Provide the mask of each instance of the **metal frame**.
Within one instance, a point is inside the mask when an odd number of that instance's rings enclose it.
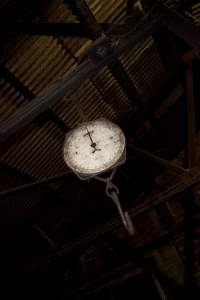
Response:
[[[104,36],[104,41],[106,41],[105,36],[103,29],[96,19],[86,2],[85,0],[71,0],[66,2],[70,3],[69,4],[73,12],[77,15],[80,22],[86,26],[91,36],[92,40],[95,40]],[[144,106],[143,102],[137,90],[132,81],[128,75],[119,59],[115,57],[111,64],[108,64],[108,67],[120,85],[134,107],[135,107],[137,104],[138,108],[143,108]],[[108,39],[108,43],[113,41]],[[106,46],[109,47],[109,45]]]
[[[155,31],[153,34],[153,37],[157,47],[160,56],[162,61],[165,68],[169,73],[171,75],[177,78],[180,72],[180,60],[177,53],[174,39],[173,32],[171,31],[162,24],[160,24],[160,25]],[[158,2],[155,0],[143,0],[142,2],[144,9],[148,11],[150,8]]]
[[[119,41],[118,46],[112,46],[112,53],[99,58],[99,63],[95,64],[89,60],[85,62],[65,78],[60,80],[50,87],[46,96],[37,97],[23,108],[21,108],[7,120],[1,123],[0,134],[1,140],[1,144],[10,138],[10,136],[19,131],[36,119],[39,115],[48,110],[49,105],[55,104],[63,97],[66,92],[75,88],[82,84],[86,79],[90,78],[103,67],[112,62],[116,63],[116,58],[135,46],[139,42],[153,32],[156,27],[157,20],[172,32],[192,46],[199,50],[200,48],[200,30],[195,26],[178,14],[172,11],[163,5],[157,4],[154,8],[153,13],[145,17],[143,21],[132,34],[132,36],[126,37]],[[185,178],[178,186],[172,188],[166,192],[161,194],[157,197],[149,200],[129,212],[132,218],[143,214],[181,192],[191,189],[195,185],[200,182],[199,173],[197,174],[190,172],[190,176]],[[187,164],[189,168],[194,167],[194,137],[195,133],[194,118],[194,106],[193,87],[191,63],[187,63],[187,117]],[[59,252],[44,260],[47,262],[57,259],[92,240],[82,237],[78,241],[64,247]],[[143,150],[139,149],[141,154],[167,167],[180,172],[185,172],[181,167],[175,166],[171,163],[153,156]],[[107,232],[119,226],[120,221],[117,219],[104,226],[103,230],[96,229],[93,235],[93,239],[97,238]],[[85,26],[94,26],[95,34],[97,38],[102,32],[102,30],[90,14],[89,23]],[[29,189],[30,185],[23,186],[11,191],[4,191],[4,195],[15,192],[20,189]],[[94,44],[90,49],[94,52],[98,50],[98,45]],[[188,268],[192,273],[191,261],[189,259]],[[77,3],[85,5],[83,0],[76,0]],[[192,254],[191,249],[189,244],[188,254]],[[52,180],[46,178],[45,184]],[[31,186],[37,185],[39,183],[31,183]],[[152,22],[152,15],[155,19]],[[85,21],[84,13],[82,16]],[[107,50],[105,46],[105,54]],[[44,182],[40,182],[42,185]]]
[[[87,60],[83,63],[73,72],[61,80],[59,80],[50,86],[45,96],[39,96],[37,97],[29,103],[17,110],[11,117],[4,121],[0,125],[0,146],[5,142],[12,136],[21,130],[32,122],[40,115],[47,110],[52,105],[56,103],[69,91],[74,89],[78,87],[89,78],[91,78],[97,72],[109,63],[114,60],[116,56],[120,56],[126,52],[131,48],[134,48],[138,43],[151,34],[154,29],[156,25],[156,20],[154,20],[150,22],[143,22],[133,33],[132,37],[128,37],[124,38],[120,41],[118,46],[113,46],[113,54],[106,56],[100,60],[99,65],[94,65],[94,63],[89,60]]]
[[[129,143],[128,142],[128,147],[139,155],[141,155],[146,158],[162,166],[179,174],[185,175],[189,174],[187,170],[183,167],[179,166],[174,163],[161,158],[149,152],[135,146]],[[48,178],[45,178],[41,180],[26,184],[9,189],[0,192],[0,197],[11,195],[11,194],[16,193],[23,192],[28,190],[33,189],[36,187],[40,187],[46,184],[47,184],[58,181],[61,179],[64,179],[73,173],[70,170],[63,174],[60,174],[56,176]]]
[[[119,217],[111,221],[80,237],[76,240],[65,245],[59,250],[55,253],[29,266],[27,271],[33,270],[38,268],[47,266],[50,263],[57,261],[64,256],[71,254],[78,250],[84,247],[93,241],[121,226],[121,221]],[[143,215],[152,209],[165,202],[173,197],[174,197],[180,193],[188,190],[195,185],[200,182],[199,174],[191,173],[189,177],[187,177],[178,184],[172,187],[165,192],[161,193],[156,197],[149,198],[147,201],[128,211],[130,217],[133,219],[139,216]]]
[[[186,133],[186,138],[185,161],[185,165],[190,169],[194,167],[196,161],[195,156],[195,107],[194,94],[193,71],[193,61],[187,61],[185,65],[186,79],[186,118],[187,122]],[[187,225],[185,238],[187,254],[186,261],[186,284],[188,288],[194,288],[196,285],[193,267],[195,260],[193,245],[194,233],[194,218],[195,204],[194,198],[193,187],[191,187],[186,194],[187,199],[185,205],[186,223]]]
[[[34,23],[16,22],[14,23],[6,23],[1,24],[0,31],[0,36],[4,37],[5,36],[14,36],[23,34],[32,35],[58,36],[67,37],[74,37],[87,38],[89,39],[93,37],[89,32],[87,27],[83,24],[77,23],[44,23],[46,22]],[[126,33],[125,29],[123,24],[113,23],[99,23],[104,32],[110,36],[118,36],[119,34]]]
[[[1,139],[1,143],[10,137],[14,133],[22,129],[29,124],[39,115],[48,109],[49,105],[55,104],[57,102],[65,95],[65,93],[81,85],[86,79],[90,78],[103,67],[113,61],[119,56],[127,52],[130,48],[134,48],[136,44],[153,32],[156,26],[158,20],[173,32],[186,41],[192,46],[200,50],[200,29],[176,13],[161,4],[157,4],[154,8],[151,13],[146,16],[137,28],[133,31],[132,36],[127,37],[120,40],[118,46],[113,46],[113,54],[103,57],[100,61],[98,65],[95,65],[89,60],[80,65],[74,72],[50,86],[46,96],[37,97],[23,108],[21,108],[8,119],[1,123],[0,133]],[[152,20],[152,15],[154,19]]]
[[[7,190],[7,192],[5,191],[0,192],[0,197],[4,197],[5,196],[16,192],[19,190],[28,190],[29,188],[29,186],[33,186],[33,188],[39,187],[38,188],[42,187],[41,188],[41,190],[48,195],[50,194],[54,196],[57,199],[61,199],[61,195],[54,189],[47,185],[48,183],[55,182],[55,176],[52,181],[48,179],[46,180],[42,180],[39,185],[37,181],[36,183],[34,180],[35,179],[30,176],[21,172],[21,171],[7,164],[6,164],[0,160],[0,167],[7,172],[12,176],[16,177],[22,181],[26,183],[24,184],[19,186],[21,187],[16,187],[12,189]],[[62,179],[64,178],[64,173],[62,176],[57,176],[56,178],[57,180]],[[65,174],[66,176],[68,173]]]
[[[59,81],[49,88],[49,92],[46,96],[40,97],[36,97],[31,103],[20,109],[7,120],[1,124],[0,135],[2,140],[12,134],[10,132],[16,132],[16,128],[19,130],[24,126],[28,125],[35,118],[44,111],[48,109],[49,106],[59,101],[59,99],[63,97],[66,92],[77,87],[97,72],[104,66],[115,60],[115,58],[126,52],[144,38],[151,34],[155,28],[156,23],[158,19],[168,28],[180,37],[187,41],[191,45],[199,49],[200,47],[200,30],[194,25],[185,19],[161,4],[157,4],[151,13],[146,17],[129,38],[124,38],[120,41],[118,46],[113,47],[113,54],[103,57],[98,65],[94,65],[91,61],[87,61],[77,68],[74,72],[70,74],[64,79]],[[154,20],[150,22],[153,13]]]
[[[0,73],[5,79],[8,82],[22,95],[27,99],[31,101],[32,100],[37,96],[26,86],[11,72],[10,72],[8,68],[2,64],[0,64]],[[70,129],[49,107],[48,110],[43,114],[45,122],[47,120],[52,120],[61,130],[65,132],[65,133],[69,131]]]
[[[187,174],[187,170],[184,168],[172,162],[168,161],[153,154],[147,151],[135,146],[131,144],[128,144],[129,148],[131,149],[138,154],[158,164],[162,166],[179,174],[183,174],[181,175]]]
[[[50,177],[41,180],[32,182],[22,185],[18,186],[14,188],[8,189],[0,192],[0,197],[3,197],[17,193],[24,192],[35,188],[44,187],[48,184],[53,183],[54,183],[57,181],[64,179],[70,175],[70,174],[74,174],[70,171],[67,172],[53,177],[48,178]]]
[[[125,52],[151,33],[152,33],[155,28],[157,19],[148,23],[148,19],[151,19],[155,12],[160,12],[162,16],[160,20],[162,22],[168,27],[174,31],[172,28],[172,23],[177,24],[176,18],[178,18],[178,24],[176,28],[175,33],[182,37],[183,32],[181,28],[188,25],[188,21],[181,17],[177,14],[159,3],[153,9],[151,13],[145,17],[142,23],[138,26],[137,30],[133,32],[133,36],[128,38],[124,38],[120,41],[118,47],[114,46],[110,55],[106,55],[99,58],[99,63],[95,65],[88,60],[80,66],[73,73],[68,75],[65,79],[60,80],[50,87],[47,95],[42,97],[37,97],[23,108],[21,108],[8,119],[3,122],[0,130],[1,144],[3,143],[3,139],[8,140],[11,135],[22,128],[27,125],[41,114],[48,110],[49,106],[56,102],[68,91],[79,85],[94,74],[100,69],[111,61],[116,61],[116,56],[118,56]],[[79,13],[79,17],[84,20],[87,20],[85,25],[88,26],[93,36],[96,37],[102,32],[101,26],[97,23],[94,17],[91,13],[84,0],[76,0],[73,4]],[[170,168],[176,171],[184,173],[184,169],[174,164],[153,155],[135,147],[135,151],[139,152],[147,157],[168,168]],[[186,40],[191,44],[200,45],[196,35],[200,36],[200,30],[193,25],[191,23],[186,33]],[[17,81],[17,85],[26,96],[33,98],[35,96],[21,83]],[[1,192],[4,194],[11,193],[29,188],[31,188],[31,184],[29,187],[24,186]],[[8,75],[14,78],[15,83],[16,82],[16,78],[6,70],[5,66],[1,66],[1,70]],[[188,39],[188,32],[195,29],[195,34],[191,41],[190,35]],[[98,43],[95,42],[91,49],[94,52],[98,50]],[[189,118],[190,133],[189,138],[191,135],[191,131],[194,126],[191,122],[191,118]],[[188,91],[190,98],[192,92],[190,87],[191,85],[191,81],[188,85]],[[191,145],[191,138],[188,144],[191,152],[194,146],[195,145]],[[88,15],[94,25],[93,29],[90,23],[87,19]],[[191,105],[191,102],[188,102],[188,107],[190,111],[194,109]],[[66,127],[61,124],[61,120],[59,118],[59,126],[63,127],[66,131]],[[164,18],[164,16],[171,20],[169,25]],[[189,74],[190,68],[187,72],[188,76],[188,81],[191,77],[191,74]],[[33,184],[39,185],[42,180]],[[44,181],[53,180],[50,178],[48,179],[44,179]],[[50,112],[50,119],[54,114]]]

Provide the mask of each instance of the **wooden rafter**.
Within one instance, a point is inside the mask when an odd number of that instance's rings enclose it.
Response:
[[[120,218],[117,218],[97,228],[91,232],[86,234],[86,235],[79,238],[72,243],[68,244],[64,246],[54,254],[47,257],[39,261],[38,264],[33,264],[28,270],[32,270],[36,268],[44,267],[48,265],[52,262],[54,262],[71,253],[73,253],[82,247],[108,233],[119,227],[121,224]],[[175,186],[174,186],[160,194],[155,197],[150,198],[146,201],[140,205],[128,211],[130,217],[133,219],[139,216],[143,215],[152,209],[155,208],[161,204],[174,197],[182,192],[186,191],[196,184],[200,181],[199,175],[195,173],[191,173],[189,178],[187,177],[182,181]]]
[[[171,31],[163,25],[160,24],[155,31],[152,36],[153,36],[155,42],[158,49],[159,54],[164,65],[166,70],[170,73],[169,74],[175,76],[173,77],[177,77],[180,71],[180,64],[178,56],[175,45],[174,37],[173,36],[173,32]],[[142,4],[143,3],[144,7],[147,11],[151,9],[153,5],[155,5],[157,1],[155,0],[143,0]]]
[[[113,60],[112,65],[108,65],[109,68],[116,79],[121,86],[125,93],[128,97],[133,106],[137,106],[137,108],[144,108],[144,105],[142,100],[136,88],[127,73],[119,59],[118,60],[117,57]],[[97,22],[95,17],[92,13],[90,9],[85,0],[76,0],[74,1],[68,1],[73,12],[77,15],[79,19],[86,27],[93,40],[95,40],[101,37],[104,33],[103,29],[99,23]]]
[[[117,57],[123,54],[132,48],[136,47],[137,43],[138,43],[151,34],[154,29],[156,25],[156,20],[153,21],[141,23],[139,27],[133,31],[132,36],[127,37],[120,40],[118,45],[113,48],[113,54],[106,56],[100,61],[98,65],[93,64],[90,60],[87,60],[78,67],[71,73],[64,78],[59,80],[50,86],[48,90],[45,95],[37,97],[30,102],[19,109],[9,118],[0,124],[0,138],[1,143],[9,139],[11,135],[15,134],[21,130],[26,126],[31,123],[40,115],[47,110],[52,105],[56,103],[69,91],[75,88],[80,86],[84,81],[90,78],[106,65],[113,61]]]
[[[0,64],[0,73],[2,77],[22,95],[27,99],[31,101],[36,97],[33,92],[29,90],[29,88],[24,85],[21,81],[2,64]],[[51,110],[48,107],[47,110],[43,112],[44,113],[37,118],[34,120],[40,125],[50,120],[55,124],[65,133],[69,131],[69,127]],[[9,147],[11,143],[3,143],[1,147],[0,152],[1,156]],[[19,136],[13,134],[12,138],[12,142],[13,144],[15,140],[19,140]],[[20,138],[24,138],[22,135]]]
[[[46,23],[42,22],[38,23],[34,22],[34,23],[15,22],[17,23],[6,23],[0,24],[0,36],[4,37],[8,36],[25,35],[23,34],[30,35],[35,35],[56,36],[73,37],[88,38],[92,38],[92,36],[88,29],[84,24],[76,23]],[[123,33],[126,34],[127,28],[125,24],[111,23],[99,23],[104,32],[108,33],[110,37],[111,36],[116,36]]]

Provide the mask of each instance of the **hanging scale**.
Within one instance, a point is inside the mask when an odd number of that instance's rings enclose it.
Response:
[[[112,181],[117,167],[124,163],[126,159],[126,146],[124,133],[122,131],[119,126],[104,118],[100,118],[95,120],[89,121],[87,119],[80,104],[78,95],[74,94],[70,99],[75,106],[80,117],[83,122],[74,129],[67,133],[64,144],[64,160],[67,165],[81,180],[85,180],[93,178],[106,183],[106,193],[113,201],[117,208],[123,224],[130,236],[134,235],[134,230],[132,222],[127,212],[123,213],[118,197],[119,191]],[[100,174],[111,171],[112,171],[111,176],[106,178],[99,177]]]

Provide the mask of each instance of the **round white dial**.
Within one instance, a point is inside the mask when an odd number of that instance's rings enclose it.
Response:
[[[122,131],[118,126],[111,122],[105,119],[99,119],[93,121],[81,124],[80,126],[70,132],[66,137],[64,147],[64,159],[67,165],[75,172],[87,176],[91,176],[105,171],[109,169],[118,163],[122,157],[125,150],[125,137]]]

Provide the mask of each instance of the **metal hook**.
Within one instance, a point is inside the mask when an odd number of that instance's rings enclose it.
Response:
[[[106,192],[107,196],[111,198],[116,206],[117,208],[123,224],[127,231],[130,236],[133,236],[135,232],[133,224],[131,219],[127,211],[124,213],[121,207],[120,202],[118,198],[119,191],[118,187],[114,184],[113,184],[112,180],[115,174],[116,170],[116,167],[112,172],[110,176],[111,177],[105,178],[106,179],[97,176],[94,178],[98,180],[106,183]]]
[[[133,236],[135,234],[135,230],[131,219],[127,211],[124,213],[124,214],[126,221],[127,226],[126,227],[128,232],[130,236]]]
[[[133,225],[133,224],[130,217],[127,212],[124,213],[121,207],[120,202],[117,195],[119,194],[119,190],[118,190],[117,186],[112,183],[110,179],[109,181],[108,179],[106,189],[106,193],[113,201],[117,208],[123,224],[127,231],[130,236],[133,236],[135,232]]]

